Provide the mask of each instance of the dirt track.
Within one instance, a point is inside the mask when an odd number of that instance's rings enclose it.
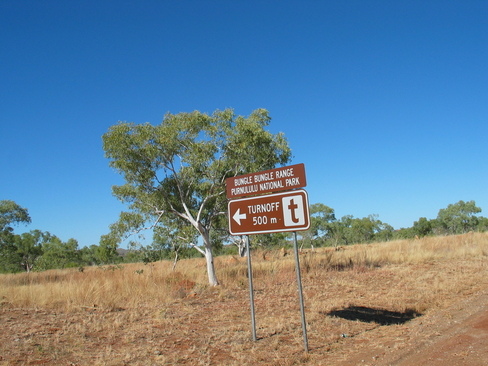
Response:
[[[385,365],[406,366],[458,366],[462,365],[477,366],[484,366],[488,364],[488,290],[474,296],[460,301],[449,308],[429,317],[421,317],[413,320],[409,326],[409,333],[413,336],[405,337],[408,341],[399,345],[396,339],[386,340],[380,346],[372,347],[369,341],[356,339],[356,342],[364,342],[355,356],[349,357],[342,362],[336,363],[342,365],[372,365],[381,366]]]
[[[460,308],[454,313],[452,318],[445,323],[439,320],[439,326],[438,335],[427,344],[415,353],[402,359],[397,365],[401,366],[426,365],[430,365],[434,366],[439,365],[445,366],[454,365],[488,365],[488,295],[485,293],[472,300],[468,301],[463,304],[457,304]]]

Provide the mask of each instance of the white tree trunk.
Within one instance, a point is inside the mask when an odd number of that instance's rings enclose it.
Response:
[[[238,246],[239,255],[241,258],[246,257],[247,257],[248,253],[247,254],[247,249],[245,245],[242,245]]]
[[[214,265],[213,254],[211,249],[209,248],[205,248],[205,256],[207,264],[207,272],[210,286],[215,286],[219,285],[219,283],[217,279]]]
[[[205,253],[204,253],[206,260],[207,268],[207,272],[209,283],[212,286],[218,286],[219,284],[218,280],[217,279],[214,264],[214,260],[210,238],[208,234],[205,230],[202,234],[202,236],[205,248]]]
[[[172,270],[174,273],[177,263],[178,259],[179,255],[178,257],[178,251],[176,251],[175,254],[175,258],[173,264]]]
[[[202,236],[204,243],[205,248],[203,250],[195,244],[191,244],[193,248],[200,252],[205,257],[207,266],[207,272],[210,286],[219,286],[219,283],[217,279],[214,265],[213,254],[211,246],[210,237],[203,232]]]
[[[240,257],[242,258],[247,256],[247,251],[246,242],[243,236],[238,237],[240,238],[234,239],[233,243],[238,247],[238,252]]]

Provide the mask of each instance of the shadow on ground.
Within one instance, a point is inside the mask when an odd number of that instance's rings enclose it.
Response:
[[[397,312],[380,309],[376,309],[367,307],[355,306],[351,306],[347,308],[339,310],[334,310],[326,314],[327,316],[338,317],[348,320],[359,321],[371,323],[374,322],[383,325],[403,324],[417,317],[423,315],[412,310],[408,310],[404,312]]]

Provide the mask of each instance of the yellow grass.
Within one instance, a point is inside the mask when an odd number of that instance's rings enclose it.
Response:
[[[70,310],[86,307],[99,307],[108,309],[137,307],[143,303],[147,305],[160,304],[207,290],[204,258],[179,261],[175,272],[171,271],[172,262],[164,261],[147,265],[139,263],[86,268],[82,273],[76,269],[54,270],[36,273],[0,275],[0,300],[3,305],[31,308],[59,308]],[[313,251],[309,249],[300,254],[301,267],[304,275],[320,276],[327,272],[348,270],[363,271],[367,269],[398,265],[412,265],[452,259],[482,259],[488,256],[488,233],[470,233],[464,235],[426,238],[418,240],[406,240],[336,248],[320,248]],[[293,252],[289,250],[287,256],[283,257],[281,252],[260,252],[253,254],[253,277],[260,285],[273,286],[294,280],[295,261]],[[247,260],[234,257],[217,257],[216,266],[219,279],[225,288],[240,287],[247,287]],[[436,286],[440,286],[441,279],[436,279]]]

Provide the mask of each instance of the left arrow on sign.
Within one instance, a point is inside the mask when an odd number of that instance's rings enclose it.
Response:
[[[233,216],[233,219],[238,223],[236,224],[241,225],[241,221],[242,219],[246,219],[247,217],[246,213],[241,214],[240,212],[240,208],[238,208],[236,212]]]

